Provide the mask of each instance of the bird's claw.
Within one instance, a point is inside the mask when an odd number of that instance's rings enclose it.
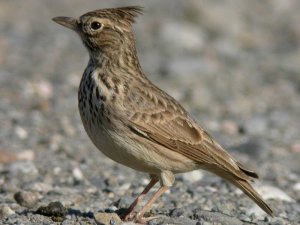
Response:
[[[135,222],[141,224],[147,224],[148,222],[153,220],[159,218],[159,216],[155,216],[145,217],[138,214],[136,214],[135,218]]]
[[[132,221],[139,224],[147,224],[148,222],[153,220],[159,218],[158,216],[145,217],[141,215],[138,214],[140,213],[129,213],[121,216],[122,221],[126,222],[131,221]]]

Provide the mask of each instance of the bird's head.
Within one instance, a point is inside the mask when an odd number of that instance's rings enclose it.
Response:
[[[106,9],[102,9],[89,12],[83,15],[77,19],[70,17],[58,17],[52,18],[55,22],[74,31],[78,33],[87,49],[92,54],[96,52],[112,52],[117,51],[124,46],[129,47],[126,45],[134,45],[134,36],[132,30],[132,25],[134,22],[135,17],[142,13],[142,7],[133,6],[131,7],[127,7]]]

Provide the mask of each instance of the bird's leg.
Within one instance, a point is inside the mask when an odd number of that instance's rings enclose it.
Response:
[[[122,217],[125,221],[129,219],[131,213],[134,209],[142,200],[152,187],[158,182],[159,178],[155,175],[150,175],[151,179],[147,186],[144,189],[133,202],[126,211],[126,212]]]
[[[136,222],[144,224],[151,220],[158,218],[156,217],[151,217],[145,218],[144,215],[148,210],[150,210],[154,202],[173,185],[175,179],[173,173],[170,171],[162,171],[160,174],[160,184],[161,186],[154,194],[140,211],[137,213],[136,218]]]
[[[145,212],[146,212],[151,208],[153,204],[157,199],[158,198],[165,192],[170,188],[167,186],[161,186],[149,200],[145,205],[138,213],[136,216],[136,222],[144,224],[151,220],[158,218],[156,217],[151,217],[145,218],[144,216]]]

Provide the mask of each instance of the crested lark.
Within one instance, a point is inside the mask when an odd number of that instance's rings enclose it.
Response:
[[[174,181],[174,174],[200,169],[207,170],[223,178],[242,190],[247,195],[269,215],[273,214],[272,210],[257,192],[253,188],[249,182],[253,178],[258,178],[257,174],[243,166],[225,151],[190,115],[177,101],[149,81],[142,71],[137,55],[132,25],[136,16],[142,13],[142,7],[122,7],[124,8],[101,9],[86,13],[78,19],[67,17],[54,17],[54,21],[76,32],[81,38],[90,55],[89,63],[83,74],[78,93],[79,109],[84,127],[88,135],[97,148],[107,156],[117,162],[136,170],[145,172],[150,174],[151,180],[144,190],[131,205],[123,219],[128,220],[133,218],[132,212],[134,208],[154,185],[159,181],[161,186],[144,206],[134,217],[136,221],[143,223],[154,218],[145,218],[144,213],[150,209],[155,200],[169,188],[171,187]]]

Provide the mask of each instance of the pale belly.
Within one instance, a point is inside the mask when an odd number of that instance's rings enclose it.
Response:
[[[178,173],[185,172],[197,169],[198,167],[193,161],[177,153],[163,147],[158,150],[140,143],[129,138],[125,138],[121,133],[105,129],[105,126],[100,127],[94,126],[89,127],[85,126],[85,128],[90,138],[96,147],[105,155],[111,159],[119,163],[136,170],[152,174],[158,174],[165,170],[170,171],[174,173]],[[159,150],[160,151],[165,151],[164,154],[160,154]]]

